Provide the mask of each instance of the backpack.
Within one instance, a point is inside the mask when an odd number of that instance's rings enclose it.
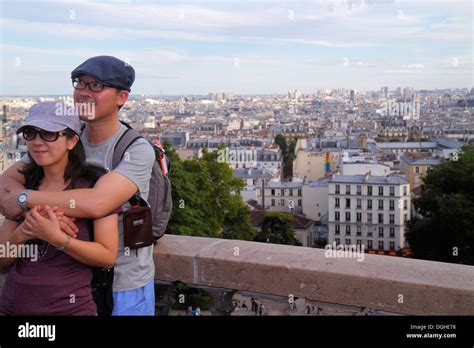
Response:
[[[159,239],[165,234],[166,228],[171,215],[172,207],[171,183],[169,178],[171,171],[169,159],[165,156],[165,151],[159,140],[155,139],[152,141],[147,140],[153,148],[155,152],[155,161],[152,169],[149,187],[148,203],[151,209],[152,215],[152,222],[153,238],[155,243]],[[124,121],[119,122],[128,128],[122,135],[114,147],[112,162],[112,169],[116,168],[124,156],[128,148],[137,140],[143,138],[140,134]],[[137,192],[129,201],[132,205],[141,200],[140,194]],[[85,128],[85,124],[83,124],[81,131]]]

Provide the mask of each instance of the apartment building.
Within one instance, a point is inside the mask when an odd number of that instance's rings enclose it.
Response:
[[[375,176],[367,175],[335,175],[329,180],[328,225],[328,244],[355,244],[364,245],[366,250],[395,251],[406,246],[404,234],[407,221],[410,219],[410,187],[408,181],[404,178],[395,174],[384,176]]]

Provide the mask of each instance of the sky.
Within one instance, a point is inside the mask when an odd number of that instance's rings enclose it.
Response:
[[[206,94],[219,91],[240,94],[277,94],[297,89],[305,93],[313,93],[322,88],[344,88],[360,90],[380,90],[381,86],[423,89],[450,88],[472,88],[474,78],[473,61],[474,1],[470,0],[340,0],[286,1],[248,0],[176,1],[112,0],[42,1],[0,0],[0,95],[72,95],[70,72],[87,58],[98,55],[113,55],[131,64],[136,69],[136,80],[131,94],[168,95]]]

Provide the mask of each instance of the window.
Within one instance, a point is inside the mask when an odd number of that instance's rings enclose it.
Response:
[[[361,204],[362,200],[361,199],[357,199],[357,203],[356,207],[357,209],[361,209]]]
[[[383,200],[379,200],[378,203],[378,208],[379,210],[383,210],[384,209],[383,204]]]
[[[407,194],[407,186],[403,186],[403,195],[406,196]]]
[[[274,206],[275,206],[275,199],[272,199],[271,201],[271,205]]]
[[[298,189],[298,196],[302,196],[302,189]]]
[[[389,210],[394,210],[394,205],[395,201],[394,200],[390,200],[389,203]]]
[[[283,199],[280,200],[280,205],[283,206],[285,205],[285,200]]]
[[[345,240],[346,244],[346,245],[350,245],[351,243],[351,239],[347,239]]]
[[[351,233],[351,226],[350,225],[346,225],[346,235],[350,235]]]
[[[271,195],[274,196],[275,196],[275,189],[271,189]]]
[[[298,206],[302,206],[302,199],[298,199]]]
[[[404,200],[403,203],[404,210],[407,210],[407,200]]]
[[[378,249],[380,250],[384,250],[384,242],[383,241],[379,241],[378,244]]]
[[[362,213],[356,213],[356,220],[357,222],[361,222],[362,220]]]
[[[347,198],[346,199],[346,203],[345,207],[347,208],[351,208],[350,207],[351,203],[350,205],[351,199]]]
[[[395,188],[392,186],[390,186],[390,196],[394,196],[395,194]]]
[[[340,225],[336,224],[335,227],[335,234],[338,235],[340,234]]]
[[[340,238],[335,238],[336,245],[340,245]]]
[[[336,194],[340,194],[340,185],[335,185],[335,192]]]
[[[389,246],[390,250],[395,250],[395,242],[389,242]]]
[[[419,174],[420,170],[419,172],[419,168],[417,165],[415,168],[415,173],[418,174]]]
[[[390,231],[389,234],[390,232],[390,237],[393,237],[391,238],[395,237],[395,228],[394,227],[390,227]]]
[[[361,227],[362,226],[358,225],[356,227],[356,232],[357,236],[361,236]]]
[[[367,189],[367,195],[371,196],[372,194],[372,186],[368,186]]]
[[[335,207],[340,207],[340,199],[339,198],[335,198]]]
[[[370,210],[372,209],[372,200],[368,200],[367,203],[367,209]]]
[[[362,188],[361,185],[357,185],[357,195],[361,195]]]
[[[368,249],[372,249],[373,248],[372,244],[372,240],[367,240],[367,247]]]
[[[372,213],[367,213],[367,222],[372,222]]]
[[[378,214],[378,222],[379,224],[383,224],[384,223],[383,214]]]
[[[293,189],[289,189],[289,196],[293,196]]]
[[[383,237],[384,235],[384,229],[383,227],[379,227],[378,230],[378,235],[379,237]]]
[[[362,240],[358,239],[357,238],[356,243],[358,246],[361,246],[361,241]]]
[[[373,233],[372,227],[369,226],[367,229],[367,235],[368,237],[372,237]]]
[[[284,196],[284,189],[281,189],[281,196]]]
[[[384,192],[383,193],[384,189],[383,191],[384,187],[383,186],[379,186],[378,189],[378,194],[379,196],[383,196]]]
[[[407,222],[407,214],[404,214],[404,222]]]
[[[350,194],[349,195],[351,194],[351,189],[350,185],[346,185],[346,194]]]
[[[350,212],[346,212],[346,220],[344,221],[350,222],[351,220],[351,216]]]
[[[395,215],[393,214],[389,214],[389,222],[390,224],[394,224],[395,223],[394,219],[395,221]]]
[[[335,213],[335,221],[339,221],[340,219],[340,213],[341,212],[337,211]]]

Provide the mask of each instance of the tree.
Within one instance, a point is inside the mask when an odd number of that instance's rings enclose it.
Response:
[[[293,162],[296,157],[295,153],[295,149],[297,141],[296,138],[290,141],[289,146],[284,135],[278,133],[275,137],[274,142],[279,145],[280,149],[282,153],[283,163],[283,178],[291,178],[293,175]]]
[[[234,178],[231,169],[227,163],[218,161],[218,152],[203,151],[203,155],[200,159],[181,160],[175,151],[167,150],[168,157],[170,158],[172,170],[171,178],[173,202],[173,209],[167,232],[171,234],[188,235],[208,237],[253,240],[254,232],[250,222],[250,213],[240,195],[240,191],[243,187],[243,181],[239,178]]]
[[[277,244],[281,244],[301,246],[302,245],[296,237],[294,229],[292,228],[290,224],[293,219],[291,215],[285,213],[277,212],[267,212],[264,217],[261,224],[261,230],[256,233],[255,241],[259,242],[263,242]]]
[[[275,136],[275,138],[274,142],[279,145],[279,147],[283,155],[285,155],[287,152],[288,145],[287,144],[285,136],[281,134],[279,134]]]
[[[421,196],[415,200],[415,208],[420,217],[414,217],[408,224],[408,230],[406,237],[415,258],[474,265],[474,145],[468,145],[463,148],[463,152],[459,157],[455,156],[452,161],[448,161],[432,168],[425,178]]]
[[[252,227],[250,219],[250,208],[247,206],[242,204],[238,204],[238,206],[232,209],[225,215],[224,220],[222,231],[222,237],[226,239],[251,240],[255,240],[254,239],[256,235],[256,230]]]

